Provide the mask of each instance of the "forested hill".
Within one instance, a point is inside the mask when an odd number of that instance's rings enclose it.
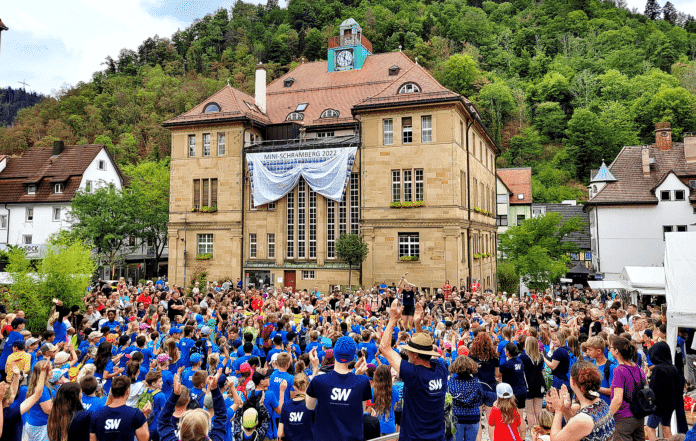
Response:
[[[0,127],[11,125],[19,110],[24,108],[33,106],[45,98],[43,95],[33,92],[27,92],[23,89],[14,89],[10,87],[5,88],[0,88]]]
[[[623,145],[652,142],[654,122],[671,120],[674,140],[680,140],[684,131],[696,131],[696,21],[676,11],[670,3],[662,6],[650,0],[643,14],[627,10],[622,0],[520,0],[508,1],[452,0],[290,0],[287,8],[279,8],[277,0],[258,6],[237,1],[231,9],[215,11],[169,37],[153,36],[137,48],[127,48],[106,58],[106,70],[95,73],[91,81],[61,92],[59,97],[20,112],[13,127],[0,129],[0,154],[20,152],[35,145],[46,145],[57,137],[69,143],[103,142],[111,147],[119,163],[132,163],[142,159],[168,156],[171,136],[161,126],[162,121],[187,110],[227,83],[253,94],[254,65],[259,61],[265,62],[272,80],[293,67],[303,55],[309,61],[326,58],[328,38],[338,34],[339,24],[350,16],[357,20],[377,53],[402,49],[430,70],[446,86],[474,100],[502,147],[498,166],[533,166],[535,202],[584,197],[589,170],[613,159]]]

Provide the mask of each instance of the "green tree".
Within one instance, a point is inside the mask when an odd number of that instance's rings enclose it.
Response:
[[[152,248],[154,256],[150,269],[146,268],[146,274],[154,277],[157,273],[157,266],[167,242],[167,225],[169,217],[170,172],[168,160],[164,161],[144,161],[132,166],[124,167],[123,172],[131,178],[129,190],[132,201],[137,204],[134,208],[137,226],[135,236]]]
[[[128,193],[117,190],[112,186],[106,186],[89,193],[85,192],[77,192],[72,202],[70,215],[74,232],[88,241],[96,250],[98,258],[110,266],[113,278],[116,264],[122,257],[122,252],[129,250],[128,240],[131,235],[139,234],[138,218],[136,214],[137,201]]]
[[[595,113],[587,109],[577,109],[570,120],[566,131],[568,152],[573,161],[572,165],[576,178],[582,180],[589,180],[589,171],[593,168],[598,168],[604,156],[604,148],[606,143],[604,128],[600,119]]]
[[[437,79],[446,87],[456,92],[468,97],[473,96],[482,86],[486,79],[473,58],[467,54],[455,54],[439,65],[435,73]]]
[[[369,251],[366,243],[362,239],[362,237],[356,234],[341,234],[336,243],[336,254],[337,258],[349,264],[349,286],[351,286],[352,268],[354,266],[360,266],[367,257]]]
[[[5,300],[6,304],[25,310],[27,326],[30,330],[38,332],[45,330],[53,298],[60,300],[65,305],[80,305],[96,267],[91,257],[91,249],[81,241],[71,239],[64,235],[58,235],[51,238],[46,245],[46,255],[34,265],[25,255],[22,249],[16,248],[9,252],[9,263],[6,269],[12,281],[9,291],[11,297]]]
[[[511,295],[518,292],[520,279],[515,270],[514,265],[503,259],[499,259],[497,267],[497,277],[499,289],[506,292]]]
[[[478,96],[478,101],[481,103],[487,119],[492,126],[494,138],[497,144],[501,145],[501,132],[504,121],[508,118],[515,108],[515,101],[511,90],[505,81],[499,79],[491,83],[484,85]]]
[[[559,103],[555,102],[545,102],[537,105],[535,111],[535,127],[539,132],[540,135],[545,137],[550,141],[560,140],[563,136],[566,126],[566,116],[561,108]]]
[[[578,250],[577,245],[570,241],[562,241],[564,237],[573,232],[579,231],[583,228],[583,224],[579,217],[573,217],[564,222],[561,213],[549,213],[540,217],[527,219],[521,225],[510,228],[500,236],[500,252],[504,255],[527,286],[534,289],[542,290],[558,280],[567,270],[567,265],[571,263],[569,254]]]

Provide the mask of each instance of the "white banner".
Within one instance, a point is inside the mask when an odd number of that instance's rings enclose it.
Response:
[[[311,189],[325,197],[337,201],[342,200],[348,180],[354,163],[357,147],[335,148],[304,150],[284,151],[261,153],[248,153],[246,157],[251,179],[252,193],[255,207],[263,205],[280,199],[292,190],[302,176]]]

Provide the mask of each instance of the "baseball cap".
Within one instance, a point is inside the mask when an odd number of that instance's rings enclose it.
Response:
[[[252,376],[252,380],[255,385],[258,386],[263,379],[268,378],[270,377],[273,372],[273,369],[268,368],[265,373],[263,373],[259,371],[255,371]]]
[[[496,387],[496,393],[498,398],[509,398],[513,396],[514,396],[513,391],[509,383],[499,383]]]
[[[103,334],[97,331],[92,331],[88,336],[88,340],[98,339],[104,336],[103,335]]]
[[[276,362],[278,357],[279,353],[275,352],[271,358],[270,363],[272,364]]]
[[[347,363],[354,360],[356,352],[356,345],[353,339],[347,336],[343,336],[338,339],[333,350],[334,356],[337,361],[343,363]]]
[[[201,361],[202,355],[199,353],[195,353],[190,356],[190,361],[191,365],[193,365]]]
[[[22,318],[16,317],[18,318],[13,319],[11,323],[11,327],[14,328],[15,328],[20,325],[26,323],[26,320]]]
[[[203,326],[201,330],[201,333],[205,335],[207,335],[211,333],[211,328],[207,326]]]
[[[6,331],[7,333],[8,334],[13,331],[13,329],[11,325],[8,325],[2,328],[3,333],[4,332]]]
[[[57,348],[56,346],[48,342],[41,346],[40,351],[43,352],[51,352],[56,350]]]
[[[251,367],[249,363],[247,362],[245,362],[241,364],[239,369],[240,371],[240,373],[247,372],[251,372]]]
[[[30,338],[26,341],[26,347],[29,347],[33,345],[34,344],[38,343],[40,340],[37,338],[32,338],[34,337]]]
[[[181,329],[177,327],[172,327],[169,332],[169,335],[178,334],[180,334],[181,333]]]
[[[244,411],[242,420],[242,424],[245,429],[252,429],[256,427],[258,419],[258,412],[255,408],[251,407]]]
[[[218,388],[222,388],[226,383],[227,381],[227,377],[223,374],[221,374],[219,379],[218,382]]]

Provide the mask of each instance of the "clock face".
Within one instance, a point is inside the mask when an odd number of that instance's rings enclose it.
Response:
[[[336,58],[336,66],[339,67],[344,68],[352,66],[353,60],[353,54],[351,50],[343,50],[338,52]]]

